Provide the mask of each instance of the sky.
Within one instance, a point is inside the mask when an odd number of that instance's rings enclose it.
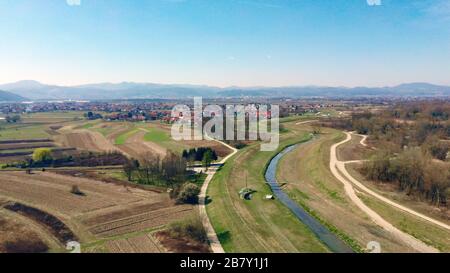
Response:
[[[450,0],[131,0],[0,0],[0,83],[28,80],[36,80],[48,84],[71,85],[102,82],[120,82],[124,81],[208,85],[224,87],[229,86],[296,86],[311,85],[334,86],[384,86],[410,82],[425,82],[450,85]]]

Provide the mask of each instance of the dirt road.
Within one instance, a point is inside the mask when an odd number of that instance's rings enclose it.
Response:
[[[410,246],[418,252],[430,252],[434,253],[439,251],[408,234],[401,231],[385,220],[378,214],[367,206],[362,201],[357,195],[353,186],[355,185],[359,189],[368,194],[375,197],[384,202],[394,206],[426,220],[435,223],[438,221],[432,219],[393,202],[392,201],[377,194],[363,185],[348,173],[345,167],[346,162],[337,160],[337,147],[351,140],[351,134],[346,133],[347,139],[333,145],[330,152],[330,169],[332,173],[338,180],[344,184],[345,191],[349,198],[377,224]],[[439,222],[440,224],[444,224]]]
[[[340,170],[344,175],[346,177],[356,186],[368,194],[388,204],[406,212],[407,212],[424,220],[439,226],[448,230],[450,230],[450,226],[444,223],[429,217],[425,215],[408,208],[393,201],[377,193],[363,185],[363,184],[350,175],[344,166]],[[347,139],[351,138],[351,134],[347,133]],[[353,163],[351,160],[347,162],[343,162],[344,164]],[[350,140],[346,140],[346,142],[348,141]]]
[[[211,249],[213,253],[224,253],[224,250],[210,221],[206,211],[206,197],[207,189],[218,168],[214,167],[209,169],[207,173],[208,175],[205,180],[200,192],[199,199],[199,211],[200,217],[207,234],[208,240],[209,240]],[[233,152],[224,158],[218,163],[223,164],[230,158],[237,153],[237,149],[223,142],[217,140],[213,140],[220,143],[233,151]]]

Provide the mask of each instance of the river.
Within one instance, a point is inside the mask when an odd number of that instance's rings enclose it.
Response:
[[[350,253],[354,252],[351,248],[315,218],[309,214],[282,190],[276,178],[276,173],[278,164],[281,158],[292,151],[301,144],[297,144],[286,148],[274,157],[271,161],[265,173],[265,179],[270,186],[276,198],[293,212],[295,216],[313,232],[332,252],[343,253]]]

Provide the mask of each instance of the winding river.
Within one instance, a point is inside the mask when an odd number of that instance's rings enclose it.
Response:
[[[295,216],[313,232],[332,252],[343,253],[353,253],[352,249],[333,233],[330,231],[294,201],[281,189],[276,177],[277,166],[281,158],[296,148],[300,144],[297,144],[286,148],[274,157],[269,164],[265,174],[265,179],[270,186],[275,196],[279,200],[293,212]]]

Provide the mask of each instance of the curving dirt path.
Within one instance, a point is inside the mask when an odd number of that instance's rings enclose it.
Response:
[[[395,227],[366,205],[357,195],[353,186],[354,185],[364,192],[380,200],[428,221],[434,223],[438,222],[439,223],[446,226],[446,225],[396,203],[372,191],[353,178],[347,171],[345,167],[346,162],[337,160],[337,147],[351,140],[351,134],[346,132],[346,139],[336,144],[332,145],[330,153],[330,169],[332,173],[338,180],[344,184],[345,191],[349,198],[362,210],[378,225],[390,232],[395,236],[419,252],[429,252],[433,253],[440,252],[436,249],[427,245],[421,241]]]
[[[379,194],[368,188],[360,182],[351,176],[348,172],[345,167],[341,170],[340,171],[349,179],[349,180],[359,188],[365,192],[378,199],[388,204],[406,212],[407,212],[424,220],[439,226],[448,230],[450,230],[450,226],[444,223],[427,216],[397,203]],[[343,164],[354,163],[351,161],[347,161],[342,163],[345,163]],[[351,139],[351,134],[347,133],[347,138],[350,137]],[[365,160],[361,160],[358,162],[362,162]]]
[[[307,120],[309,121],[305,121],[297,122],[296,125],[300,125],[305,124],[317,122],[319,120]]]
[[[210,221],[206,211],[206,197],[207,189],[218,168],[214,167],[209,169],[208,174],[201,189],[199,197],[199,214],[204,227],[205,228],[212,252],[215,253],[223,253],[225,252]],[[213,140],[220,143],[233,151],[233,152],[221,160],[220,164],[224,164],[230,158],[237,153],[237,149],[223,142],[218,140]],[[206,138],[210,139],[209,137]]]

